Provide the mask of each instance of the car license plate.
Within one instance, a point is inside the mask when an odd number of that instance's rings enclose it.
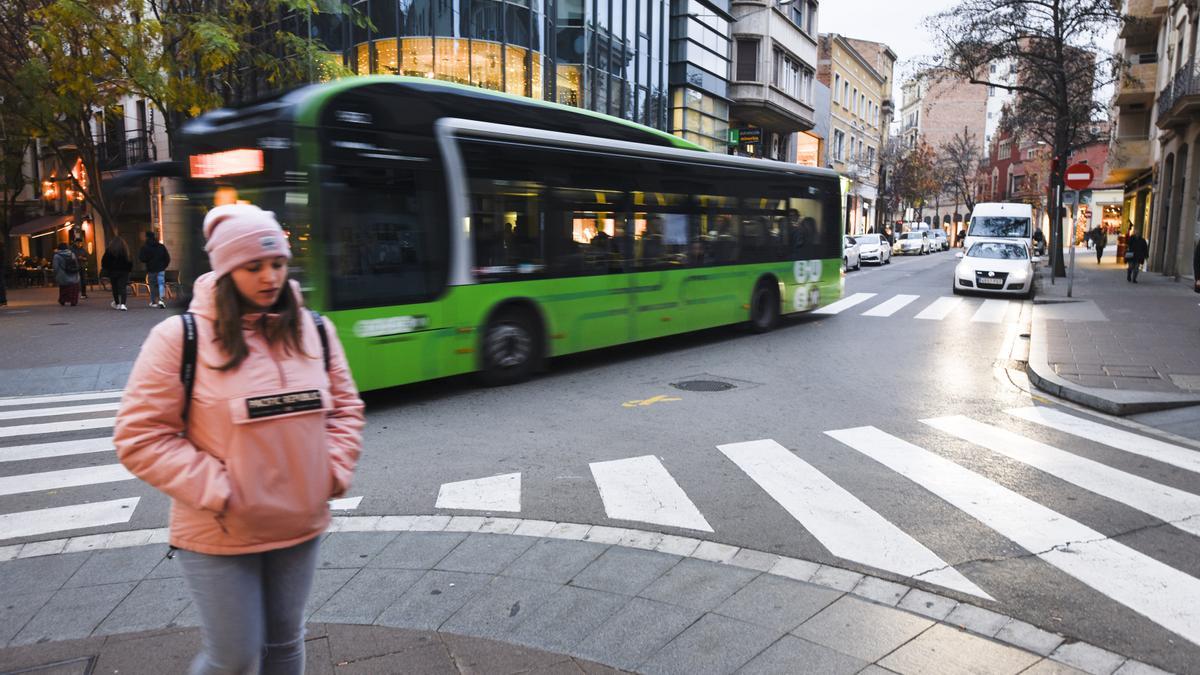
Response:
[[[978,279],[978,284],[983,285],[996,286],[1003,285],[1003,280],[996,278],[985,278],[987,277]]]

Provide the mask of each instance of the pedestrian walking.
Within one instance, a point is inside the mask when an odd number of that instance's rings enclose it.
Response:
[[[347,491],[360,453],[363,408],[336,333],[305,309],[298,283],[287,280],[288,241],[274,215],[250,205],[226,205],[210,210],[203,227],[211,271],[196,280],[188,315],[166,319],[151,331],[133,367],[115,424],[114,443],[119,459],[134,474],[173,498],[169,534],[202,626],[202,649],[191,664],[191,674],[239,673],[304,673],[304,611],[315,573],[319,538],[331,521],[327,501]]]
[[[1107,245],[1108,238],[1106,233],[1101,227],[1097,226],[1090,231],[1090,237],[1095,248],[1097,263],[1101,264],[1104,249]]]
[[[7,252],[2,240],[0,240],[0,307],[7,306],[6,283],[6,274],[8,266],[7,257]]]
[[[133,267],[133,262],[127,244],[119,235],[109,241],[101,261],[101,274],[109,279],[113,297],[110,305],[114,310],[127,311],[127,295],[130,275]]]
[[[80,281],[80,297],[87,300],[88,270],[88,256],[86,248],[83,241],[79,239],[75,239],[71,245],[71,252],[75,255],[79,269]]]
[[[1148,256],[1148,242],[1138,234],[1137,228],[1130,228],[1126,243],[1126,252],[1124,257],[1127,265],[1127,281],[1137,284],[1137,279],[1140,268]]]
[[[1200,293],[1200,236],[1197,236],[1193,257],[1194,289],[1196,293]],[[2,286],[0,286],[0,291],[2,291]]]
[[[145,241],[139,253],[139,260],[145,265],[147,273],[146,281],[151,297],[149,305],[153,307],[165,308],[163,297],[165,293],[165,271],[170,262],[170,255],[164,244],[158,241],[157,235],[152,231],[146,231],[145,236]]]
[[[77,260],[66,242],[60,242],[52,261],[52,268],[59,291],[58,303],[63,307],[68,303],[72,306],[77,306],[79,301],[79,268]]]

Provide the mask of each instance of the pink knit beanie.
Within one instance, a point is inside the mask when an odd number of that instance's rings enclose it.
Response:
[[[207,242],[205,247],[212,268],[218,277],[223,276],[240,266],[257,259],[281,256],[292,257],[287,238],[273,213],[248,204],[230,204],[212,208],[204,218],[203,232]]]

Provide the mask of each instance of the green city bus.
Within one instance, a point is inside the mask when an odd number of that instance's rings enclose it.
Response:
[[[771,329],[783,314],[808,311],[842,296],[841,182],[835,172],[790,164],[710,153],[665,132],[580,109],[421,78],[369,76],[307,86],[268,101],[204,114],[185,127],[181,140],[187,156],[182,192],[174,196],[190,232],[199,233],[202,215],[215,204],[245,201],[275,212],[289,234],[294,254],[292,275],[300,280],[308,303],[336,326],[360,389],[370,390],[476,371],[492,384],[524,380],[550,357],[741,322],[760,332]],[[202,271],[203,261],[194,255],[184,279]]]

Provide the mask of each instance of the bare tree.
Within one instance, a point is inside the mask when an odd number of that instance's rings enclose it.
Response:
[[[963,131],[955,135],[940,148],[939,161],[944,173],[946,190],[957,202],[965,205],[968,212],[974,209],[975,195],[974,190],[981,158],[980,148],[976,138],[965,126]]]
[[[1095,123],[1107,106],[1094,95],[1100,88],[1114,81],[1114,74],[1124,71],[1122,59],[1095,41],[1122,21],[1111,0],[960,0],[956,6],[925,19],[936,43],[945,45],[945,52],[932,60],[928,67],[980,84],[1015,93],[1015,113],[1022,121],[1022,128],[1053,147],[1053,156],[1064,159],[1093,140]],[[1062,233],[1058,207],[1051,209],[1056,221],[1051,229],[1051,254],[1055,276],[1066,275],[1061,252]],[[1051,174],[1052,187],[1061,187],[1065,160]],[[1015,77],[999,76],[1009,68],[1015,69]]]

